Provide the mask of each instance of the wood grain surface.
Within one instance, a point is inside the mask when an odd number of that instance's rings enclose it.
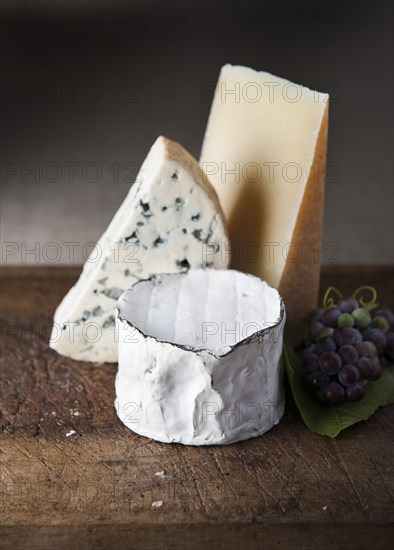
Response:
[[[346,430],[334,440],[310,432],[303,424],[288,394],[285,417],[278,426],[260,438],[232,445],[200,448],[161,444],[136,435],[117,420],[113,404],[116,365],[94,366],[60,357],[47,346],[54,309],[79,274],[75,268],[3,268],[1,275],[2,296],[1,319],[1,397],[2,419],[1,452],[1,548],[150,548],[238,548],[242,549],[393,548],[393,406],[378,410],[370,419]],[[345,294],[364,283],[376,286],[381,304],[393,307],[394,283],[393,270],[388,267],[334,267],[323,269],[321,291],[334,284]],[[159,508],[151,505],[158,501],[164,502]]]

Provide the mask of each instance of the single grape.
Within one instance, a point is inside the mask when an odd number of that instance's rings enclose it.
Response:
[[[314,352],[319,356],[325,352],[334,351],[336,351],[337,347],[335,341],[330,337],[325,337],[320,339],[316,342]]]
[[[375,344],[369,341],[365,341],[363,342],[366,347],[368,351],[368,356],[370,357],[374,357],[378,355],[378,352],[376,347]]]
[[[341,359],[338,354],[332,351],[330,351],[322,354],[319,359],[319,365],[321,370],[327,374],[330,375],[336,374],[341,367],[342,364]]]
[[[385,317],[381,316],[378,316],[373,318],[371,324],[371,328],[375,328],[380,330],[386,333],[389,329],[389,323]]]
[[[345,395],[345,391],[342,385],[335,381],[330,381],[324,389],[322,393],[324,400],[331,404],[336,404],[344,400]]]
[[[338,328],[335,332],[334,337],[333,335],[334,340],[338,347],[341,347],[345,345],[353,345],[357,342],[362,340],[362,335],[357,329],[349,327],[345,327],[343,328]]]
[[[322,314],[321,321],[323,324],[329,327],[336,327],[338,318],[341,314],[341,310],[338,308],[334,307],[329,309],[328,309]]]
[[[316,340],[320,331],[325,328],[322,322],[316,322],[310,327],[309,332],[309,334],[312,339]]]
[[[368,348],[365,343],[366,342],[357,342],[352,346],[357,350],[358,356],[360,358],[369,356],[368,355]]]
[[[375,381],[379,379],[381,375],[382,371],[382,368],[380,363],[378,359],[374,360],[371,360],[371,364],[372,366],[368,373],[368,377],[367,380],[371,381]]]
[[[349,364],[343,366],[340,370],[338,374],[338,379],[342,384],[346,386],[350,386],[354,384],[359,381],[360,377],[360,373],[356,366]]]
[[[391,328],[394,324],[394,312],[389,309],[381,309],[374,312],[373,316],[374,318],[379,317],[384,317],[388,322]]]
[[[312,375],[320,374],[321,372],[320,370],[312,369],[312,367],[304,367],[304,369],[302,372],[302,378],[305,385],[310,389],[314,391],[315,391],[315,387],[309,382],[309,377]]]
[[[350,313],[355,309],[359,308],[359,304],[357,300],[351,297],[347,298],[342,298],[337,302],[336,307],[338,307],[342,312],[346,313]]]
[[[325,310],[322,308],[317,308],[313,310],[312,310],[310,314],[309,313],[308,322],[309,326],[311,326],[320,321],[323,313],[324,313]]]
[[[311,373],[305,378],[305,382],[308,387],[313,391],[316,391],[323,388],[328,384],[329,380],[329,376],[320,371],[316,371]]]
[[[394,332],[391,332],[387,334],[386,339],[386,345],[384,349],[383,354],[384,358],[390,363],[394,363]]]
[[[363,357],[358,360],[355,365],[359,371],[361,379],[362,378],[366,378],[367,374],[372,367],[371,366],[371,360],[367,357]]]
[[[327,337],[331,337],[334,333],[334,328],[330,327],[325,327],[321,329],[317,335],[316,340]]]
[[[380,377],[381,373],[381,368],[380,364],[378,360],[372,360],[368,358],[362,358],[357,361],[356,366],[360,374],[361,378],[370,381],[375,381]]]
[[[355,320],[353,316],[349,313],[343,313],[338,317],[337,321],[337,325],[342,328],[345,327],[353,327],[355,323]]]
[[[353,318],[354,316],[355,321],[355,325],[357,328],[364,329],[368,327],[370,325],[371,321],[371,317],[369,312],[368,309],[362,307],[355,309],[352,313]]]
[[[346,346],[342,346],[338,351],[338,354],[342,360],[343,364],[353,364],[358,360],[359,356],[358,352],[355,346],[348,345],[344,345]]]
[[[365,393],[364,387],[362,383],[357,383],[353,385],[348,387],[347,387],[345,391],[345,395],[346,401],[351,402],[355,402],[359,401],[364,397]]]
[[[375,345],[379,355],[380,353],[381,355],[386,344],[386,338],[385,333],[378,329],[374,328],[369,328],[364,335],[364,340],[367,341],[371,342]]]

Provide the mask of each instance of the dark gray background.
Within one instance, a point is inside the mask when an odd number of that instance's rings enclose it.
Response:
[[[302,1],[294,2],[272,1],[207,2],[191,1],[84,2],[76,4],[66,1],[2,3],[2,179],[1,230],[3,242],[14,242],[12,254],[3,254],[2,261],[8,263],[55,261],[59,263],[80,262],[87,251],[82,246],[98,239],[126,194],[138,168],[159,133],[179,141],[198,158],[212,98],[204,92],[215,83],[223,63],[242,64],[270,72],[331,94],[329,145],[324,234],[324,243],[336,243],[337,253],[322,260],[346,263],[389,263],[393,261],[393,5],[391,1]],[[76,242],[74,258],[70,258],[68,242]],[[61,253],[44,245],[49,242],[59,243]],[[24,253],[36,245],[36,254]]]

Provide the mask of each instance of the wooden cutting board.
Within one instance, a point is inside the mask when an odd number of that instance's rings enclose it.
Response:
[[[285,415],[280,425],[262,437],[230,446],[197,448],[157,443],[134,434],[118,421],[113,406],[116,365],[93,366],[60,357],[47,346],[54,309],[78,276],[78,270],[71,268],[20,267],[2,269],[1,399],[3,431],[1,441],[2,548],[150,548],[186,549],[202,547],[252,549],[393,548],[393,439],[394,407],[381,408],[371,418],[348,429],[334,440],[310,432],[303,424],[289,395]],[[366,283],[376,286],[381,304],[393,307],[394,285],[393,269],[386,267],[334,267],[323,269],[321,289],[334,284],[345,294]]]

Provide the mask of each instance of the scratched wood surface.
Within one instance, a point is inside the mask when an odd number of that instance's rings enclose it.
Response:
[[[1,346],[2,412],[1,459],[1,548],[110,548],[116,545],[121,548],[266,548],[391,548],[393,539],[393,406],[381,409],[367,421],[350,428],[333,441],[312,433],[303,425],[289,396],[285,415],[280,425],[262,437],[230,446],[201,448],[161,444],[135,435],[117,420],[113,406],[116,365],[92,366],[60,357],[47,346],[54,308],[77,277],[78,270],[70,268],[26,268],[2,269]],[[321,286],[335,285],[345,294],[359,285],[367,283],[377,286],[380,303],[392,306],[394,278],[391,268],[334,267],[323,270]],[[162,507],[151,507],[156,501],[163,501]]]

